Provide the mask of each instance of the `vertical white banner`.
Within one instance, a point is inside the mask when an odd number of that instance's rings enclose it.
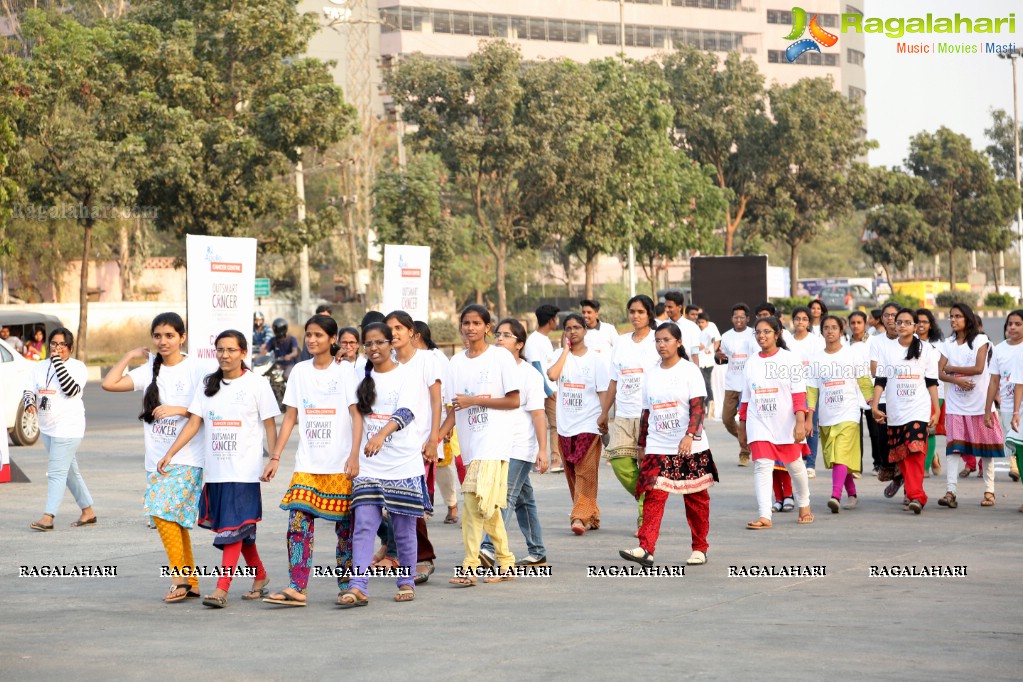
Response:
[[[384,271],[383,310],[384,314],[397,310],[405,310],[415,320],[429,321],[429,295],[430,247],[424,246],[400,245],[385,244],[384,249]]]
[[[187,267],[188,347],[189,353],[199,358],[215,359],[215,337],[227,329],[240,330],[251,343],[255,295],[256,239],[249,238],[215,237],[189,234],[186,238]]]

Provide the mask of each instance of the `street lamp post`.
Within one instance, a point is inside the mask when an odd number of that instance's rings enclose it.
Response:
[[[1014,51],[1007,53],[999,53],[999,57],[1009,59],[1012,66],[1014,121],[1014,173],[1018,189],[1021,184],[1019,125],[1016,64],[1017,60],[1023,53],[1023,48],[1018,48]],[[1017,232],[1019,256],[1020,284],[1020,294],[1023,299],[1023,207],[1017,207]]]

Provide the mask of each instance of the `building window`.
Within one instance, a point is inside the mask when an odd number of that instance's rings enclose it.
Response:
[[[453,33],[460,35],[472,35],[472,15],[467,12],[452,12],[451,17]]]
[[[619,43],[618,26],[611,24],[600,24],[598,32],[598,42],[602,45],[618,45]]]
[[[849,86],[848,91],[848,97],[851,102],[861,104],[865,101],[866,91],[860,88],[853,86]]]
[[[546,21],[542,18],[531,18],[528,20],[529,30],[529,38],[532,40],[546,40]]]
[[[767,10],[767,23],[772,24],[791,25],[791,12],[787,10]]]
[[[838,55],[826,53],[822,54],[814,52],[808,52],[801,55],[794,63],[802,65],[817,66],[838,66],[839,62]],[[781,50],[768,50],[768,63],[786,64],[788,63],[785,52]]]
[[[864,65],[865,54],[863,52],[849,48],[847,51],[847,63],[854,65]]]
[[[452,33],[451,11],[435,10],[433,12],[433,33]]]
[[[475,36],[492,36],[489,26],[489,22],[490,16],[485,14],[472,13],[472,34]]]
[[[838,66],[838,55],[831,53],[824,53],[823,56],[823,66]]]
[[[582,23],[577,21],[565,21],[565,42],[582,43],[586,42],[585,34]]]
[[[566,42],[565,29],[565,21],[560,19],[547,19],[547,32],[548,40],[554,42]]]
[[[692,8],[711,9],[734,11],[740,8],[741,0],[671,0],[671,6]],[[662,4],[658,1],[650,1],[649,4]],[[634,1],[632,0],[625,0],[628,2]]]
[[[768,63],[780,63],[783,58],[783,53],[778,50],[768,50]]]
[[[510,24],[509,17],[501,15],[491,15],[491,35],[500,38],[509,38],[509,28]]]
[[[525,17],[512,17],[512,27],[513,33],[517,39],[522,40],[528,39],[528,19]]]

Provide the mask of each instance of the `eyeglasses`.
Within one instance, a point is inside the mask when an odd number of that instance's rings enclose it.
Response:
[[[754,335],[758,337],[763,336],[767,336],[775,333],[773,329],[767,329],[763,330],[755,330]]]
[[[882,314],[882,319],[893,319],[896,317],[897,313],[886,313]]]
[[[506,332],[500,332],[495,334],[495,338],[517,340],[517,338],[514,334]]]
[[[69,346],[66,342],[51,341],[49,345],[53,348],[65,348],[69,347]]]
[[[898,320],[894,323],[896,327],[897,326],[914,326],[918,323],[908,320]]]
[[[344,346],[358,346],[358,342],[356,341],[341,341],[340,340],[339,345]]]
[[[385,346],[390,344],[390,342],[386,340],[379,340],[375,341],[364,342],[364,348],[369,349],[376,347]]]
[[[233,355],[241,352],[241,348],[218,348],[214,351],[216,355]]]

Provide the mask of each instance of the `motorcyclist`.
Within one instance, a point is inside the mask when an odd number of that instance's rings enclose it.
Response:
[[[267,342],[272,339],[272,333],[270,327],[264,323],[264,315],[262,311],[254,311],[253,322],[252,347],[257,353],[261,351]]]
[[[300,352],[300,347],[296,338],[288,333],[288,322],[282,318],[275,318],[272,323],[273,337],[263,345],[263,352],[273,352],[276,360],[284,370],[284,378],[287,380],[293,367],[297,364]]]

